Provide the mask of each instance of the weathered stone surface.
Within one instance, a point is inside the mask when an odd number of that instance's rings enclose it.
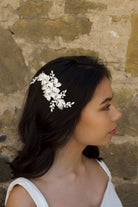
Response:
[[[17,93],[8,94],[8,97],[7,94],[0,94],[0,114],[4,114],[2,113],[5,112],[7,109],[15,114],[17,114],[17,112],[18,112],[20,108],[22,108],[24,97],[25,95],[23,90],[22,94],[19,90]],[[0,127],[1,129],[1,124]]]
[[[0,130],[2,127],[2,123],[0,121]]]
[[[0,117],[0,121],[2,122],[2,126],[7,128],[11,128],[12,126],[15,127],[15,115],[10,112],[11,111],[6,110]]]
[[[85,50],[81,48],[69,49],[64,48],[57,50],[55,50],[49,48],[42,50],[42,51],[40,55],[41,61],[47,62],[56,58],[63,56],[79,55],[88,55],[96,57],[98,57],[98,53],[94,51],[86,50]]]
[[[133,183],[133,184],[129,182],[127,183],[122,183],[116,187],[116,190],[122,202],[124,207],[137,207],[138,205],[138,199],[137,195],[138,185],[137,183]]]
[[[118,121],[118,129],[117,133],[118,135],[122,135],[127,134],[133,136],[137,136],[138,132],[138,112],[138,97],[129,90],[125,89],[121,89],[117,91],[116,90],[115,96],[113,100],[114,105],[120,110],[122,114],[122,118]]]
[[[100,148],[101,155],[104,159],[112,173],[113,176],[117,176],[122,178],[133,178],[137,176],[137,158],[138,156],[137,147],[135,144],[131,144],[127,142],[123,144],[111,144],[107,146],[101,147]]]
[[[8,159],[4,157],[0,156],[0,182],[4,182],[8,181],[11,177],[11,172],[10,168],[8,164]]]
[[[1,0],[0,0],[0,4],[1,6],[7,8],[5,7],[9,7],[7,6],[14,8],[15,9],[19,7],[21,1],[19,0],[3,0],[5,1]]]
[[[127,56],[126,59],[126,71],[131,73],[133,77],[138,76],[138,14],[134,13],[132,13],[131,21],[132,27],[131,32],[131,36],[128,42]]]
[[[0,207],[4,207],[4,203],[6,194],[6,190],[2,187],[0,187]]]
[[[12,161],[12,157],[17,151],[18,150],[22,147],[22,144],[20,140],[19,139],[18,132],[17,128],[20,116],[19,115],[19,111],[18,109],[14,112],[10,112],[12,111],[7,110],[1,115],[0,116],[0,122],[2,126],[0,130],[1,134],[4,134],[2,135],[6,136],[6,140],[4,141],[5,138],[3,136],[3,142],[0,142],[0,145],[1,155],[8,156],[10,161],[11,159]]]
[[[111,15],[112,21],[112,22],[116,22],[116,23],[121,21],[125,21],[129,20],[129,15],[120,15],[122,16]]]
[[[17,115],[12,113],[11,112],[7,110],[7,111],[4,112],[0,117],[0,122],[2,126],[1,129],[1,133],[6,134],[4,135],[9,135],[7,134],[11,133],[16,136],[17,132],[16,129],[17,131],[16,127],[17,129]]]
[[[4,142],[7,138],[7,136],[5,135],[1,135],[0,138],[0,142]]]
[[[0,74],[1,72],[0,79],[0,92],[3,93],[7,93],[16,91],[24,88],[25,83],[24,82],[25,77],[26,73],[26,67],[24,63],[23,57],[20,50],[15,42],[12,38],[9,32],[1,28],[0,29]]]
[[[66,0],[65,5],[65,11],[66,13],[75,14],[82,13],[86,13],[88,10],[93,9],[95,10],[96,9],[100,10],[107,9],[107,5],[103,3],[98,2],[94,1],[96,2],[91,2],[83,0]]]
[[[36,18],[43,17],[44,17],[48,15],[49,9],[50,9],[52,5],[50,1],[45,1],[47,2],[41,1],[27,1],[21,5],[22,6],[18,8],[17,13],[18,13],[20,17],[25,18],[31,18],[38,17]]]
[[[92,24],[87,18],[71,16],[65,16],[54,20],[44,19],[22,19],[17,22],[13,27],[12,29],[16,36],[19,37],[27,39],[28,41],[43,42],[43,38],[44,39],[48,38],[53,40],[55,37],[56,36],[60,36],[66,41],[71,41],[79,37],[79,35],[84,34],[89,34],[91,28],[91,24]]]
[[[5,28],[8,28],[14,24],[19,18],[17,14],[15,13],[14,9],[10,8],[12,7],[8,5],[10,4],[6,5],[1,6],[0,4],[0,21],[1,25]]]

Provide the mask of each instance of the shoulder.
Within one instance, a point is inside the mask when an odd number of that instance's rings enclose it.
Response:
[[[101,167],[108,176],[110,180],[112,178],[111,173],[109,169],[103,160],[98,161],[100,160],[96,160],[96,161]]]
[[[18,206],[23,207],[36,207],[36,204],[35,206],[34,202],[30,196],[27,192],[22,186],[18,185],[16,185],[12,190],[10,193],[9,197],[7,201],[6,207],[20,207]]]
[[[97,170],[100,169],[100,171],[104,173],[105,175],[106,173],[106,177],[107,175],[110,181],[111,177],[112,177],[109,169],[103,160],[91,159],[87,158],[88,164],[89,162],[92,169],[93,171],[93,169]]]

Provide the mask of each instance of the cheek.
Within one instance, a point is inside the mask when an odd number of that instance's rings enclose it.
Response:
[[[104,126],[102,125],[106,124],[107,120],[107,116],[106,118],[105,115],[99,112],[91,112],[93,113],[88,113],[84,115],[80,121],[80,127],[89,129],[94,130],[98,128]]]
[[[88,114],[83,115],[81,119],[77,125],[76,128],[75,133],[76,131],[76,136],[80,138],[86,137],[90,135],[94,135],[96,131],[98,131],[100,121],[101,122],[103,121],[98,118],[97,117],[94,113],[90,113]]]
[[[83,115],[76,128],[76,132],[79,137],[85,136],[85,137],[89,136],[93,137],[97,137],[103,135],[105,134],[103,133],[107,133],[107,131],[109,128],[110,121],[108,116],[103,113],[97,112],[92,112],[94,113],[84,114]]]

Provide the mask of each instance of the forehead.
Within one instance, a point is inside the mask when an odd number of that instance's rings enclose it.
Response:
[[[112,97],[112,90],[110,82],[107,78],[106,78],[102,80],[98,85],[90,102],[90,103],[94,103],[99,104],[107,98]]]

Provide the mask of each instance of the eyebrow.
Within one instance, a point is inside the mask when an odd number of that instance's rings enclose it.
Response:
[[[101,105],[107,102],[107,101],[111,101],[112,99],[112,97],[110,97],[106,98],[102,103],[99,104]]]

